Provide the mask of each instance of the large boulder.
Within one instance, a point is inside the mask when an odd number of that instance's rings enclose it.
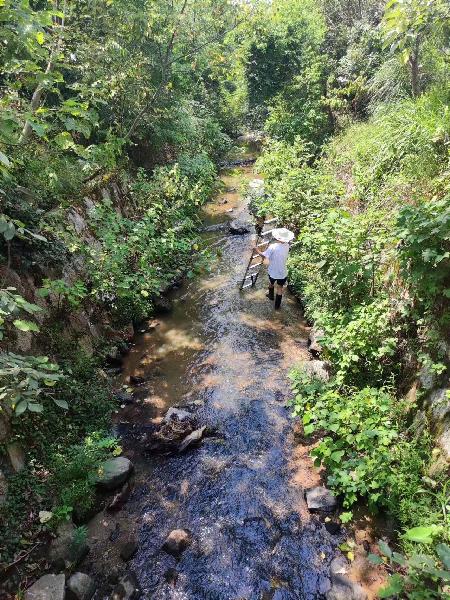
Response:
[[[49,562],[59,569],[63,569],[70,565],[76,565],[89,553],[89,547],[85,541],[77,541],[75,538],[75,527],[72,522],[64,522],[57,528],[57,536],[51,542],[49,550]]]
[[[133,572],[129,571],[122,577],[120,579],[111,596],[110,600],[136,600],[141,597],[142,592],[141,591],[139,583],[136,576]]]
[[[38,580],[29,588],[25,591],[24,600],[65,600],[65,575],[61,574],[57,575],[53,574],[46,574]]]
[[[133,470],[133,465],[128,458],[122,456],[118,457],[112,458],[104,462],[101,466],[96,480],[98,485],[104,489],[109,490],[114,490],[123,484],[128,478]]]
[[[75,572],[70,578],[67,585],[67,600],[91,600],[96,588],[94,580],[88,575],[80,572]]]

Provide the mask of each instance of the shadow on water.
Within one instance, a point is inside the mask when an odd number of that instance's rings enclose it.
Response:
[[[328,568],[338,542],[328,534],[319,522],[308,517],[301,488],[293,483],[292,451],[294,442],[291,424],[285,402],[289,395],[287,369],[298,360],[306,357],[307,330],[295,298],[287,297],[281,312],[275,312],[265,296],[265,274],[261,276],[255,289],[240,294],[238,287],[254,239],[254,235],[231,236],[221,233],[207,236],[221,248],[221,258],[214,263],[211,273],[174,293],[174,309],[152,332],[139,335],[125,367],[125,375],[136,374],[151,378],[140,389],[140,402],[121,412],[119,426],[122,431],[138,433],[159,420],[170,404],[191,405],[197,412],[198,420],[214,429],[215,435],[205,439],[200,448],[180,456],[141,458],[137,486],[127,509],[139,516],[139,551],[130,566],[135,570],[146,597],[157,599],[216,600],[299,599],[310,600],[323,597],[329,587]],[[239,189],[241,177],[253,178],[250,168],[243,168],[238,175],[223,177],[227,191],[205,209],[205,218],[209,223],[236,216],[249,218]],[[194,541],[178,561],[161,550],[165,537],[176,527],[191,530]],[[177,576],[168,581],[168,569],[176,569]]]

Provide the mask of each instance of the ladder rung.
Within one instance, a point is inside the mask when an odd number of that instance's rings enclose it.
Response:
[[[247,284],[241,287],[241,289],[246,289],[244,288],[252,287],[252,285],[254,284],[250,283],[248,284]]]
[[[269,234],[272,234],[273,229],[262,233],[261,236],[265,236]]]
[[[264,222],[265,226],[267,224],[270,224],[275,222],[278,220],[275,218],[273,218]]]
[[[263,242],[257,245],[256,247],[261,247],[266,245],[270,242],[266,241],[264,242]]]
[[[260,262],[250,266],[249,269],[252,269],[258,267],[263,264],[264,261],[262,261]]]
[[[256,273],[251,273],[253,274],[246,275],[244,278],[244,280],[249,278],[253,278],[254,277]]]

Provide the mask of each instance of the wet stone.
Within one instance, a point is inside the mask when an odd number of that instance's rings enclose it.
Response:
[[[111,501],[107,507],[108,512],[115,512],[121,510],[124,505],[128,500],[130,496],[132,487],[128,481],[121,489],[121,490],[116,493]]]
[[[120,548],[120,557],[126,562],[132,558],[137,552],[138,548],[138,542],[136,538],[125,541]]]
[[[182,409],[174,407],[171,407],[165,415],[163,419],[163,423],[167,423],[175,419],[181,421],[188,419],[192,417],[191,413]]]
[[[198,443],[203,437],[206,430],[206,426],[204,426],[194,431],[185,438],[181,443],[178,450],[180,453],[186,451],[189,447]]]
[[[110,600],[136,600],[141,597],[142,594],[139,583],[135,574],[130,571],[121,577],[110,598]]]
[[[130,374],[129,380],[130,384],[135,385],[140,385],[146,382],[147,380],[147,378],[141,376],[131,375]]]
[[[126,404],[124,405],[132,404],[134,401],[133,395],[128,392],[124,391],[119,391],[114,393],[115,398],[119,404]]]
[[[175,557],[179,557],[186,549],[192,542],[191,534],[188,530],[182,529],[177,529],[170,532],[163,545],[162,549],[169,554]]]
[[[313,512],[321,511],[324,512],[331,512],[337,507],[337,502],[335,497],[330,490],[322,486],[317,486],[317,487],[307,490],[305,496],[307,505],[309,510]]]
[[[235,220],[234,220],[230,222],[229,227],[229,232],[234,235],[243,235],[249,233],[250,229],[250,224],[243,221]]]

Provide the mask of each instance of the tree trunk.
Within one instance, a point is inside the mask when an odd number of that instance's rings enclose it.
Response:
[[[419,68],[420,42],[419,38],[417,38],[412,52],[409,58],[409,63],[411,79],[411,84],[412,94],[414,98],[418,97],[420,94],[420,70]]]

